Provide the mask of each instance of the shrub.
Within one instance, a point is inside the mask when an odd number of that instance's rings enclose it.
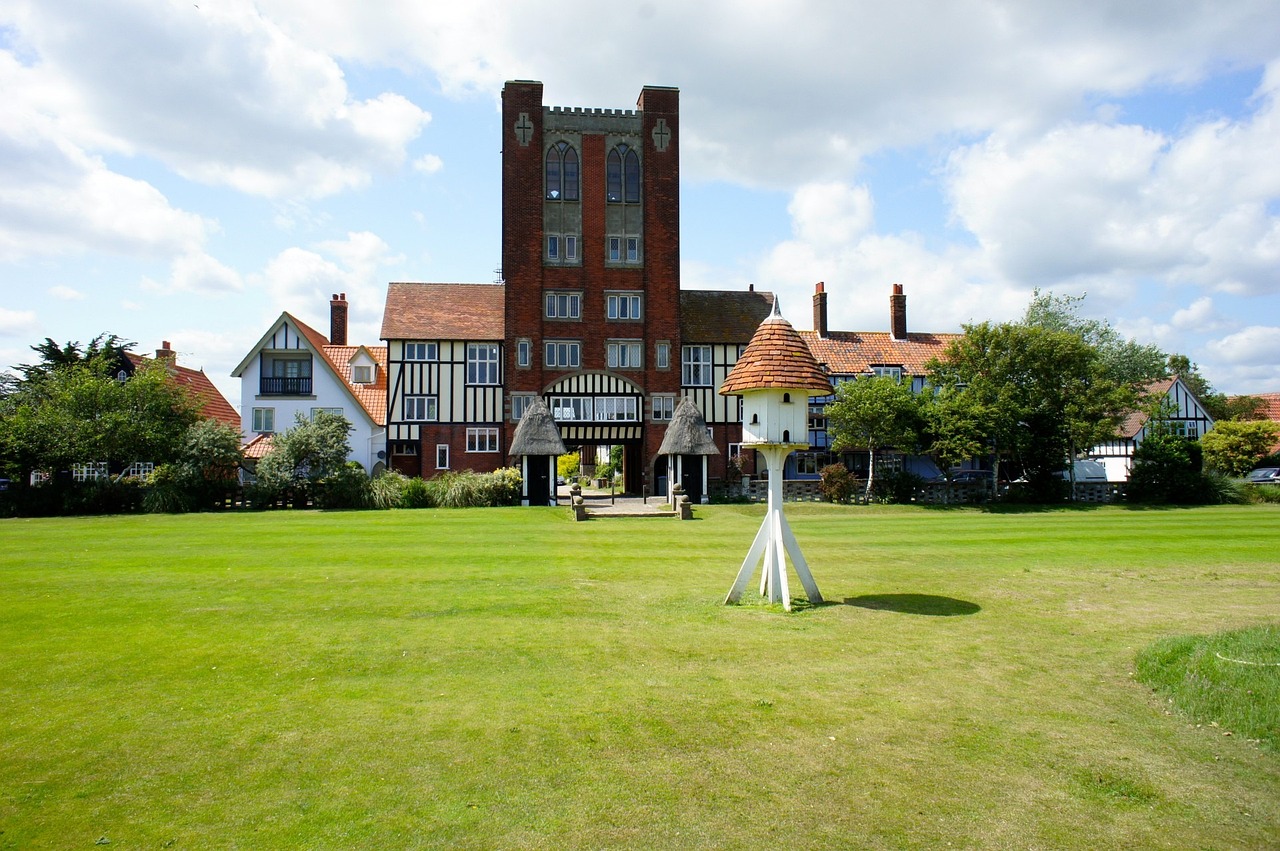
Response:
[[[406,480],[403,484],[401,491],[400,507],[408,509],[429,508],[434,507],[435,503],[432,498],[432,491],[427,482],[421,478],[415,477]]]
[[[1242,493],[1245,502],[1275,504],[1280,502],[1280,485],[1268,484],[1243,484]]]
[[[1214,504],[1242,504],[1249,501],[1245,495],[1243,483],[1226,475],[1216,472],[1210,472],[1202,475],[1202,492],[1207,503]]]
[[[142,503],[143,510],[148,513],[185,513],[193,509],[190,489],[177,468],[171,464],[163,464],[156,467],[146,487]]]
[[[1134,462],[1125,495],[1129,501],[1147,503],[1198,504],[1213,501],[1205,477],[1201,474],[1202,457],[1198,443],[1177,435],[1158,432],[1147,437],[1134,453]]]
[[[520,471],[513,467],[505,467],[487,475],[489,487],[489,505],[496,506],[503,506],[516,505],[520,503],[523,482]]]
[[[859,488],[857,479],[843,464],[835,463],[823,467],[820,471],[821,480],[819,486],[820,491],[826,500],[833,503],[843,504],[852,502]]]
[[[878,475],[873,484],[873,496],[877,501],[893,504],[908,504],[913,501],[917,493],[924,485],[924,477],[905,471],[890,472]]]
[[[319,507],[330,509],[349,509],[366,508],[371,505],[371,490],[370,481],[361,465],[353,461],[349,461],[335,471],[321,480],[315,492],[316,501]]]

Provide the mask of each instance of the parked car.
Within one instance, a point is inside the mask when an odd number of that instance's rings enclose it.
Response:
[[[966,469],[962,470],[951,470],[950,475],[950,481],[955,484],[976,483],[991,484],[994,475],[992,471],[976,469]],[[938,476],[929,481],[936,483],[944,483],[948,480],[947,476]]]
[[[1273,483],[1280,484],[1280,468],[1274,467],[1265,467],[1255,469],[1248,474],[1247,481],[1253,484]]]

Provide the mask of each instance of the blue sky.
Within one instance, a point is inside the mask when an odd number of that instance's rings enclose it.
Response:
[[[27,362],[33,343],[118,333],[148,352],[169,339],[185,365],[204,368],[235,404],[240,390],[229,373],[282,309],[325,329],[329,294],[344,291],[352,304],[352,340],[376,344],[387,281],[492,281],[500,252],[498,95],[506,79],[542,79],[548,105],[631,108],[644,84],[681,89],[683,286],[774,289],[796,327],[808,328],[814,282],[826,281],[833,329],[885,330],[891,284],[905,285],[911,331],[958,331],[965,322],[1017,318],[1036,287],[1085,298],[1083,311],[1140,340],[1189,355],[1217,388],[1231,393],[1280,391],[1280,2],[1190,3],[673,2],[646,0],[609,11],[583,0],[547,4],[507,0],[454,4],[389,0],[375,6],[330,0],[115,0],[111,3],[0,1],[0,365]]]

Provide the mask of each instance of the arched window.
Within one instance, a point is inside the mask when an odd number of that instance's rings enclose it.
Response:
[[[548,149],[546,156],[546,198],[552,200],[579,201],[579,165],[578,156],[575,149],[565,141],[560,141]]]
[[[633,148],[624,143],[617,146],[608,153],[606,165],[606,193],[607,201],[615,203],[640,203],[640,165],[638,156]]]

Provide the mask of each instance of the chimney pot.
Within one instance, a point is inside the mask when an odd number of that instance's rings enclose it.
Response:
[[[828,333],[827,297],[824,282],[817,282],[813,299],[813,327],[820,338],[826,338]]]
[[[345,299],[345,293],[333,295],[330,305],[330,344],[335,345],[347,345],[348,317],[348,305]]]
[[[157,349],[155,356],[157,360],[161,360],[176,361],[176,355],[171,346],[170,342],[166,340],[162,342],[162,347]]]
[[[906,302],[906,298],[901,284],[894,284],[890,301],[891,313],[891,338],[898,341],[905,341],[907,337]]]

